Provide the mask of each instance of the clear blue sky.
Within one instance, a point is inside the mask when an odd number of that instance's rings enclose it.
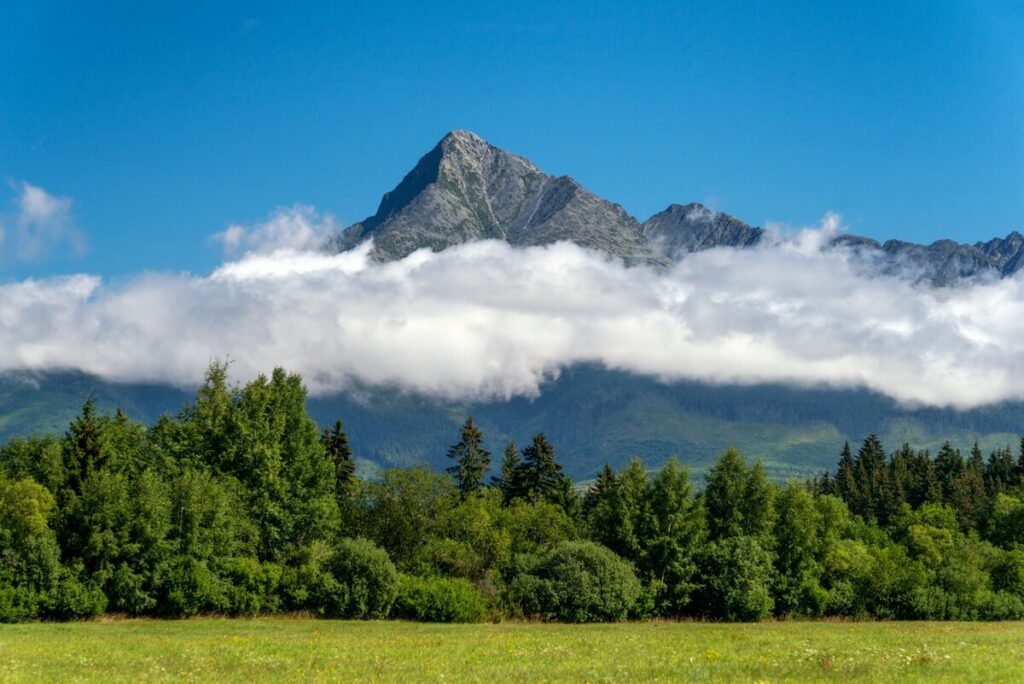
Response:
[[[206,237],[231,222],[257,222],[277,206],[303,202],[333,213],[346,225],[373,212],[379,199],[448,129],[468,128],[504,148],[523,154],[551,173],[568,174],[642,219],[673,202],[703,201],[752,222],[814,223],[829,209],[841,213],[856,233],[921,241],[949,237],[970,242],[1024,227],[1024,2],[560,3],[334,3],[59,3],[34,0],[0,7],[0,179],[0,211],[6,211],[21,180],[74,200],[73,218],[89,242],[85,256],[44,258],[30,263],[0,262],[0,279],[81,270],[114,276],[146,269],[204,271],[220,258]]]

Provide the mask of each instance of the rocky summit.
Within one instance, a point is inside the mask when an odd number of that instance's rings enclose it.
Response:
[[[374,255],[381,259],[401,258],[424,246],[437,251],[456,244],[483,239],[501,239],[518,246],[533,246],[568,240],[629,261],[657,259],[648,247],[639,223],[620,206],[599,198],[567,176],[556,177],[544,173],[528,160],[500,149],[467,131],[452,131],[427,153],[394,189],[383,197],[376,214],[346,229],[336,245],[346,249],[371,236],[374,240]]]
[[[460,243],[495,238],[516,246],[535,246],[566,240],[634,264],[669,265],[691,253],[717,247],[746,248],[758,244],[765,230],[696,203],[674,204],[641,223],[619,205],[600,198],[569,177],[547,175],[527,159],[493,146],[471,132],[458,130],[447,133],[381,201],[376,214],[344,230],[329,244],[332,250],[347,250],[372,237],[374,259],[383,260],[399,259],[422,247],[438,251]],[[892,239],[883,243],[856,235],[840,235],[831,245],[847,249],[872,270],[942,286],[973,277],[995,278],[1009,276],[1024,267],[1024,237],[1015,231],[1005,237],[969,245],[943,239],[926,246]]]

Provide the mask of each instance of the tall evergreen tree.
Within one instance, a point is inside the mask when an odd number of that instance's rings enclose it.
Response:
[[[458,488],[464,497],[480,490],[483,486],[485,476],[490,467],[490,453],[482,447],[483,437],[481,432],[469,416],[460,431],[460,440],[448,450],[448,457],[456,463],[446,470],[455,477]]]
[[[581,511],[584,518],[588,518],[591,513],[595,508],[609,493],[616,486],[616,476],[614,471],[609,464],[606,463],[591,486],[587,490],[582,499]]]
[[[1019,482],[1024,482],[1024,437],[1021,438],[1017,467],[1017,477]]]
[[[554,503],[561,503],[564,491],[565,477],[562,472],[562,466],[556,461],[554,448],[542,433],[538,433],[532,440],[531,444],[522,451],[522,463],[520,467],[521,481],[525,497],[533,501],[545,500]]]
[[[81,413],[71,424],[66,437],[66,461],[67,483],[72,492],[76,494],[81,493],[83,483],[87,480],[90,475],[101,468],[106,458],[101,441],[93,399],[90,397],[84,402]]]
[[[338,419],[335,424],[324,429],[320,439],[327,457],[333,466],[335,475],[334,484],[336,497],[344,497],[348,492],[355,477],[355,463],[348,436],[344,429],[342,421]]]
[[[708,473],[708,483],[703,495],[707,516],[708,529],[712,540],[743,535],[757,537],[765,536],[773,524],[772,487],[768,481],[763,466],[759,461],[750,467],[734,447],[722,454]]]
[[[886,518],[886,508],[884,499],[889,488],[888,478],[889,472],[888,465],[883,445],[877,435],[871,434],[863,441],[856,458],[856,475],[858,495],[851,505],[851,510],[859,515],[885,523]]]
[[[854,501],[858,499],[859,495],[856,472],[856,465],[852,455],[849,442],[845,441],[838,463],[835,481],[835,487],[839,496],[849,505],[852,505]]]
[[[519,451],[514,440],[510,440],[503,451],[500,473],[497,477],[492,478],[492,485],[497,487],[502,493],[503,499],[506,504],[513,500],[525,496],[522,481],[522,463]]]
[[[961,474],[965,467],[964,461],[959,450],[953,447],[947,440],[940,449],[934,461],[936,475],[941,486],[943,502],[951,504],[953,497],[954,483]]]
[[[1013,456],[1009,446],[999,448],[991,453],[985,467],[984,477],[987,494],[991,497],[1009,490],[1017,486],[1020,482]]]

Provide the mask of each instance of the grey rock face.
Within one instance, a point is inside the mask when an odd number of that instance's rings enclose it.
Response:
[[[988,257],[979,249],[970,245],[963,245],[950,240],[941,240],[928,245],[923,245],[896,240],[889,240],[882,244],[881,250],[888,256],[885,271],[891,274],[908,276],[913,279],[927,281],[940,286],[948,285],[962,278],[987,275],[999,275],[999,271]]]
[[[465,131],[454,131],[445,136],[416,166],[395,189],[384,196],[376,214],[344,231],[335,247],[345,249],[372,235],[374,239],[374,255],[381,260],[398,259],[424,246],[436,251],[456,244],[488,238],[500,239],[519,246],[542,245],[566,239],[632,262],[653,260],[637,221],[616,204],[610,203],[587,191],[571,178],[549,176],[525,159],[502,150]]]
[[[1024,237],[1018,231],[1013,231],[1005,238],[995,238],[985,243],[979,242],[973,245],[991,259],[993,264],[1004,276],[1012,274],[1024,266]]]
[[[699,204],[672,205],[641,224],[618,205],[599,198],[571,178],[547,175],[526,159],[493,146],[468,131],[452,131],[427,153],[395,189],[383,196],[376,214],[344,230],[329,247],[336,250],[349,249],[369,237],[374,237],[374,257],[381,260],[399,259],[422,247],[438,251],[457,244],[484,239],[500,239],[517,246],[543,245],[566,239],[631,263],[666,265],[695,252],[717,247],[745,248],[759,243],[765,231],[726,214],[712,211]],[[1005,277],[1024,267],[1024,236],[1015,231],[1006,237],[967,245],[944,239],[926,246],[892,239],[883,244],[863,236],[841,235],[832,244],[851,250],[866,271],[886,273],[943,286],[971,277]]]
[[[689,253],[722,246],[737,247],[748,247],[758,243],[763,233],[763,229],[750,226],[730,215],[712,211],[697,202],[686,205],[674,204],[642,223],[643,234],[654,250],[670,259],[677,260]]]

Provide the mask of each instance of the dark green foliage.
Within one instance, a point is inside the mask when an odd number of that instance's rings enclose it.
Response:
[[[845,445],[836,471],[803,485],[770,483],[760,462],[748,463],[735,449],[724,452],[709,471],[704,492],[695,493],[688,471],[672,459],[652,476],[638,458],[618,472],[606,465],[582,499],[556,459],[553,445],[540,433],[521,452],[510,442],[493,487],[482,484],[490,462],[480,429],[468,419],[450,452],[453,477],[422,467],[391,469],[366,482],[355,477],[349,440],[339,420],[322,434],[306,412],[307,395],[300,379],[279,369],[242,386],[229,386],[226,364],[213,363],[193,403],[145,428],[120,411],[109,415],[88,401],[63,435],[19,438],[0,447],[0,621],[86,618],[105,611],[171,617],[201,614],[254,615],[289,610],[334,617],[469,621],[511,614],[577,622],[665,616],[749,621],[771,616],[835,615],[895,619],[1021,619],[1024,615],[1024,456],[1000,447],[986,458],[977,444],[966,459],[948,443],[934,457],[904,445],[888,456],[877,436],[867,437],[855,454]]]
[[[700,562],[702,570],[702,587],[697,605],[703,614],[713,618],[732,621],[756,621],[770,616],[774,607],[771,591],[772,579],[772,557],[760,538],[748,535],[727,536],[710,543],[704,551]]]
[[[775,562],[774,591],[777,611],[784,615],[817,616],[824,612],[827,602],[827,593],[821,585],[822,561],[830,539],[825,527],[826,523],[814,497],[802,487],[791,482],[781,490],[776,500],[776,518],[773,533],[775,542],[774,553]]]
[[[401,575],[399,579],[397,596],[391,611],[392,616],[397,618],[427,622],[460,623],[480,622],[485,618],[487,610],[486,601],[479,591],[467,580],[460,578],[432,577],[421,577]]]
[[[353,496],[354,501],[346,525],[348,533],[365,535],[387,551],[398,567],[405,570],[417,556],[421,547],[434,537],[444,512],[451,509],[458,500],[458,492],[449,476],[434,472],[424,467],[388,469],[378,481],[360,483],[359,489]]]
[[[386,618],[398,593],[398,574],[387,553],[366,539],[341,539],[335,551],[326,564],[326,568],[338,584],[341,590],[332,596],[327,597],[321,613],[330,617],[369,619]]]
[[[709,472],[707,486],[704,492],[704,500],[710,537],[714,540],[743,535],[757,537],[765,536],[772,527],[773,509],[772,505],[773,493],[763,468],[759,462],[750,467],[736,449],[729,449],[719,459]]]
[[[321,437],[321,444],[329,461],[334,465],[334,489],[336,497],[343,498],[347,495],[355,479],[355,463],[347,434],[344,429],[342,422],[339,418],[331,427],[325,428]]]
[[[496,487],[501,491],[506,502],[522,497],[524,490],[523,484],[520,480],[522,473],[520,455],[514,441],[510,441],[505,447],[499,476],[492,479],[492,485]]]
[[[537,615],[549,620],[572,622],[597,622],[621,620],[627,616],[640,596],[641,588],[630,563],[620,558],[607,548],[591,542],[561,542],[548,549],[524,572],[513,579],[509,589],[509,599],[525,616]]]
[[[632,562],[648,588],[652,609],[663,615],[683,615],[695,587],[697,570],[694,558],[704,535],[704,515],[700,502],[694,499],[689,473],[673,459],[650,481],[640,460],[634,460],[618,477],[609,469],[605,470],[585,498],[586,508],[585,519],[591,537]]]
[[[467,419],[460,432],[460,441],[448,449],[448,456],[456,464],[447,469],[453,476],[462,495],[466,496],[480,490],[483,486],[486,474],[490,467],[490,453],[482,447],[483,435],[473,422],[471,417]]]
[[[534,437],[530,445],[522,450],[522,461],[518,469],[518,474],[515,479],[519,485],[519,490],[515,495],[531,501],[538,501],[542,500],[554,503],[561,503],[565,493],[565,485],[568,481],[555,457],[554,447],[549,443],[544,434],[540,433]]]

